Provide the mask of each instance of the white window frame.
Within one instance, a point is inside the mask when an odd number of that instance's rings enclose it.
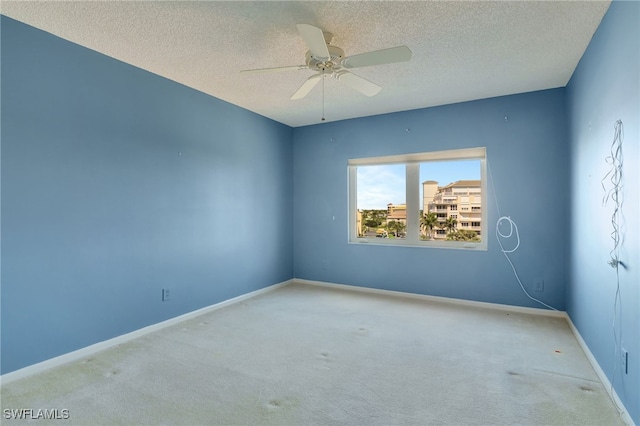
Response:
[[[384,245],[460,249],[487,250],[488,233],[487,212],[487,197],[486,148],[482,147],[418,153],[353,159],[348,160],[348,243],[353,244]],[[419,167],[420,163],[432,161],[469,160],[467,159],[480,160],[481,176],[481,198],[482,202],[481,219],[481,242],[425,240],[420,240],[420,223],[419,212],[421,208],[420,196]],[[406,202],[407,220],[406,239],[359,238],[357,234],[356,218],[357,200],[357,166],[387,165],[404,164],[406,168]]]

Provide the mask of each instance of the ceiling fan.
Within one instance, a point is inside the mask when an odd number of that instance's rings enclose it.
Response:
[[[349,69],[407,61],[411,59],[412,53],[407,46],[399,46],[345,57],[344,52],[341,48],[330,44],[333,38],[333,34],[323,31],[319,28],[306,24],[296,24],[298,31],[309,49],[306,53],[305,65],[255,69],[241,71],[241,73],[260,73],[308,69],[318,72],[308,78],[296,92],[291,96],[292,100],[304,98],[324,77],[332,76],[345,85],[362,93],[367,96],[373,96],[380,92],[382,87],[349,71]]]

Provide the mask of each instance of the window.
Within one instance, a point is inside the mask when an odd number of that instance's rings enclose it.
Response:
[[[455,248],[486,249],[486,211],[484,204],[486,189],[486,148],[465,149],[369,158],[351,159],[348,163],[349,207],[349,243],[361,243]]]

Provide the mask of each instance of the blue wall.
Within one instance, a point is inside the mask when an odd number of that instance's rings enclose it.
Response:
[[[613,377],[615,387],[636,422],[640,424],[640,396],[639,181],[639,2],[615,2],[611,6],[567,88],[558,89],[292,129],[211,97],[2,17],[2,318],[2,374],[292,277],[489,302],[539,307],[522,293],[493,236],[498,215],[508,215],[518,223],[522,244],[512,258],[525,285],[531,291],[534,279],[545,279],[545,292],[531,294],[568,313],[611,380],[615,363],[612,327],[615,275],[608,265],[611,206],[603,207],[601,181],[616,119],[622,119],[625,127],[625,238],[621,258],[629,268],[621,270],[618,337],[630,355],[629,375]],[[496,187],[488,186],[488,251],[347,245],[347,159],[476,146],[486,146],[489,169]],[[160,302],[161,288],[172,288],[172,301]]]
[[[571,232],[570,285],[567,292],[567,311],[602,368],[614,383],[616,390],[636,423],[640,424],[640,203],[638,188],[640,184],[640,133],[639,129],[640,111],[640,3],[614,1],[605,16],[567,87],[572,166],[571,185]],[[629,374],[623,376],[619,359],[614,358],[615,348],[612,326],[616,285],[616,272],[607,263],[613,244],[611,239],[613,204],[602,205],[604,191],[600,182],[610,168],[604,160],[609,154],[614,135],[614,125],[617,119],[623,120],[624,130],[623,149],[624,221],[621,259],[627,267],[620,269],[620,303],[617,308],[616,331],[620,345],[629,351]]]
[[[518,225],[522,242],[519,250],[511,255],[526,288],[532,291],[534,278],[544,278],[546,291],[532,294],[563,311],[568,257],[567,243],[569,172],[564,89],[551,90],[312,126],[294,129],[294,263],[296,278],[324,281],[415,293],[525,306],[542,307],[526,297],[520,288],[508,263],[500,251],[495,238],[495,227],[498,217],[493,188],[489,185],[489,196],[485,203],[488,213],[488,250],[484,251],[347,244],[347,160],[355,158],[481,146],[486,146],[489,170],[493,175],[501,215],[509,215]]]
[[[2,219],[2,374],[247,292],[292,278],[292,129],[201,93],[68,42],[2,16]],[[172,288],[172,301],[161,303],[161,288]]]

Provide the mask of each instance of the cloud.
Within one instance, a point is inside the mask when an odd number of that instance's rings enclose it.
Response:
[[[362,166],[357,168],[357,209],[386,209],[388,203],[399,204],[405,204],[406,181],[404,165],[378,165],[374,166]]]

